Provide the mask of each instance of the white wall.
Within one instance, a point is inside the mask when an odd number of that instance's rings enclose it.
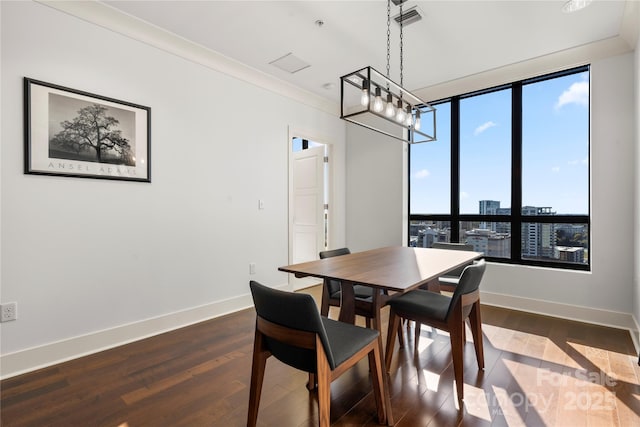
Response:
[[[407,145],[403,142],[348,122],[347,129],[347,193],[347,245],[351,251],[360,251],[379,247],[402,244],[402,225],[403,201],[402,185],[404,177],[403,166],[403,151]]]
[[[1,300],[18,302],[18,320],[0,325],[3,376],[227,312],[250,305],[248,282],[252,278],[273,286],[285,286],[288,277],[276,268],[287,263],[287,164],[289,127],[312,130],[334,143],[334,157],[345,157],[345,124],[336,117],[297,102],[36,3],[26,2],[1,2],[2,119],[1,170]],[[23,174],[22,80],[25,76],[151,107],[152,184],[29,175]],[[335,196],[338,241],[344,241],[344,193]],[[335,188],[345,188],[344,161],[334,175]],[[257,264],[257,274],[249,277],[248,262]],[[265,200],[265,210],[257,210],[257,199]]]
[[[637,262],[633,256],[634,244],[634,180],[634,120],[637,116],[632,88],[634,86],[633,53],[593,61],[591,69],[591,168],[592,172],[591,195],[591,245],[592,272],[582,272],[501,264],[489,264],[483,283],[483,302],[604,324],[633,328],[632,313],[633,265]],[[402,237],[397,227],[398,206],[394,203],[404,190],[396,167],[387,168],[399,156],[390,145],[387,153],[370,154],[367,150],[368,134],[354,132],[348,126],[348,193],[347,234],[349,246],[361,248],[380,243],[393,244]],[[362,190],[365,182],[370,182],[373,190],[368,193]],[[354,183],[354,177],[358,177],[364,182]],[[378,236],[369,236],[373,229]]]

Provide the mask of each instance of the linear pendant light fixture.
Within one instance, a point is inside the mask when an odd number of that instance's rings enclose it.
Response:
[[[396,83],[389,78],[390,60],[390,4],[391,0],[387,0],[387,71],[386,76],[370,66],[365,67],[341,77],[341,118],[345,120],[410,144],[427,142],[436,140],[436,109],[403,87],[403,22],[402,3],[406,0],[393,0],[400,8],[400,84]]]

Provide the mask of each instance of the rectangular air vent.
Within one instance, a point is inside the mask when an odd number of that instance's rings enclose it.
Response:
[[[277,67],[286,72],[293,74],[306,68],[310,67],[310,65],[294,55],[293,53],[289,53],[277,59],[270,62],[269,64]]]
[[[403,11],[402,18],[402,25],[405,26],[418,21],[422,19],[422,16],[420,12],[417,8],[417,6],[413,6],[405,11]],[[393,16],[393,20],[399,25],[400,25],[401,18],[399,12],[397,15]]]

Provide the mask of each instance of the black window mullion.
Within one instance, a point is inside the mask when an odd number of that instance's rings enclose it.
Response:
[[[460,242],[460,237],[459,233],[460,227],[460,175],[459,171],[460,153],[460,97],[454,97],[451,100],[451,166],[451,203],[450,207],[451,219],[451,241],[456,242]]]
[[[512,159],[511,210],[512,221],[511,222],[511,259],[521,261],[522,243],[522,83],[513,83],[512,91]]]

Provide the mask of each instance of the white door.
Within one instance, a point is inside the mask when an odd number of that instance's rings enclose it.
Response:
[[[291,243],[290,262],[294,264],[318,259],[318,253],[324,249],[325,235],[324,206],[324,167],[325,147],[321,145],[292,153],[291,211]],[[297,279],[290,275],[294,291],[295,290],[318,283],[318,279],[311,278]]]

